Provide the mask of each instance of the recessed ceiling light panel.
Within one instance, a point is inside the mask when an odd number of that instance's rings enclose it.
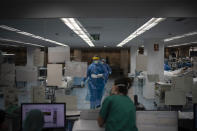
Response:
[[[28,43],[20,41],[13,40],[2,38],[0,38],[0,41],[4,41],[9,42],[17,43],[29,45],[41,47],[45,47],[37,44]],[[14,46],[13,44],[12,46]]]
[[[166,47],[175,47],[182,46],[186,45],[197,44],[197,41],[193,41],[195,42],[184,43],[182,44],[170,45]]]
[[[3,29],[10,31],[15,32],[19,34],[20,34],[31,37],[37,39],[52,43],[58,45],[63,46],[67,46],[67,45],[60,43],[56,41],[51,40],[40,36],[36,35],[26,32],[13,28],[5,25],[0,25],[0,28]]]
[[[94,47],[95,46],[92,41],[90,34],[88,32],[81,24],[77,19],[73,18],[61,18],[61,19],[64,23],[65,24],[72,30],[80,37],[91,47]]]
[[[171,41],[182,38],[190,36],[197,35],[197,32],[191,32],[184,34],[175,36],[173,37],[168,38],[164,39],[164,42],[167,42]]]
[[[161,22],[165,20],[165,18],[153,18],[151,19],[139,28],[134,32],[127,37],[127,38],[117,45],[117,47],[121,47],[136,37],[140,35],[149,30]]]

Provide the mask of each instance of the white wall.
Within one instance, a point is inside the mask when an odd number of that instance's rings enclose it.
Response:
[[[145,52],[147,52],[148,60],[147,69],[147,73],[150,74],[159,74],[160,81],[163,81],[164,79],[164,70],[163,66],[164,62],[164,42],[161,41],[156,39],[148,39],[150,40],[145,40],[144,45]],[[154,43],[158,43],[159,45],[159,51],[154,51]]]
[[[145,55],[147,55],[148,62],[147,65],[147,74],[159,74],[159,77],[160,81],[164,81],[164,66],[163,68],[164,60],[164,43],[158,39],[147,39],[144,41],[144,45]],[[149,82],[146,74],[146,78],[145,87],[143,89],[143,96],[148,99],[153,99],[154,97],[154,91],[155,83],[153,82]],[[154,43],[159,44],[159,51],[154,51]]]
[[[131,46],[130,51],[130,72],[131,74],[135,74],[136,65],[136,61],[137,51],[138,47],[136,46]]]
[[[29,47],[27,47],[27,64],[25,65],[29,66],[33,66],[33,55],[35,48]]]

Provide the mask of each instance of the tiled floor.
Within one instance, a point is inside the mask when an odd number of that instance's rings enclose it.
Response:
[[[143,97],[143,88],[145,88],[145,85],[144,85],[140,83],[139,83],[137,79],[135,79],[132,87],[133,89],[133,95],[137,95],[138,97],[138,102],[143,105],[144,105],[145,109],[148,110],[155,110],[156,108],[154,105],[154,99],[147,99]]]
[[[145,99],[143,96],[142,92],[145,87],[144,85],[140,85],[137,80],[134,80],[133,86],[131,87],[133,91],[131,93],[133,94],[129,94],[129,96],[136,95],[138,95],[138,102],[142,104],[147,110],[154,110],[157,108],[154,105],[154,100],[152,99]],[[71,95],[73,95],[77,96],[78,100],[78,104],[77,106],[79,110],[86,109],[90,109],[90,105],[89,101],[86,100],[87,92],[87,86],[83,87],[85,88],[73,88],[71,92]],[[105,87],[105,91],[103,97],[102,101],[103,100],[104,100],[106,96],[108,96],[112,86],[113,86],[114,80],[118,77],[111,77],[108,81]]]

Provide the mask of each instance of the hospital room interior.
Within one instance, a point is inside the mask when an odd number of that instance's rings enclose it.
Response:
[[[133,108],[135,116],[133,121],[138,131],[193,131],[197,130],[197,18],[185,17],[156,17],[104,18],[63,17],[59,18],[24,18],[0,19],[0,113],[1,117],[0,130],[4,131],[27,131],[32,122],[38,125],[42,131],[108,131],[109,123],[108,117],[112,109],[106,108],[106,103],[117,95],[118,91],[114,93],[114,89],[119,89],[123,86],[127,86],[125,94],[119,94],[129,99],[130,104],[135,108]],[[103,118],[104,125],[100,126],[99,121],[99,117]],[[120,82],[123,78],[130,84],[125,85]],[[103,113],[105,109],[109,111],[104,120]],[[39,117],[43,116],[43,122],[40,126]],[[32,121],[29,121],[32,114],[38,118],[32,117]],[[117,109],[121,109],[119,104],[116,104]],[[122,124],[117,122],[117,127]],[[134,116],[123,116],[128,118]],[[116,113],[124,111],[120,110]]]

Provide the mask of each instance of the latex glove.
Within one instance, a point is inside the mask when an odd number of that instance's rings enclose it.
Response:
[[[81,87],[84,87],[84,81],[81,81]]]
[[[99,77],[95,74],[91,74],[91,77],[93,78],[97,78]]]
[[[98,74],[97,76],[98,78],[103,77],[103,74]]]

